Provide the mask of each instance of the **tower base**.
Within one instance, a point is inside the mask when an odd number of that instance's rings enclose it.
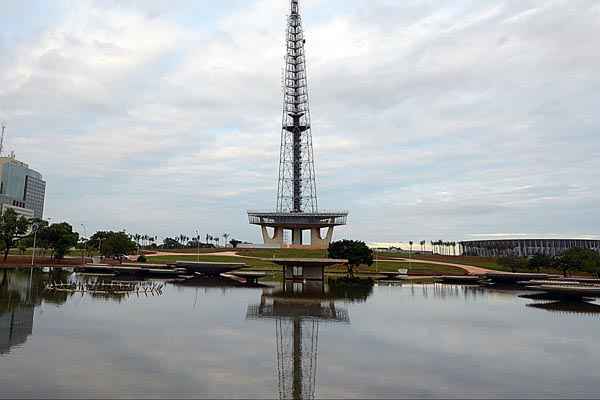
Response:
[[[348,212],[318,213],[288,213],[266,212],[248,212],[249,220],[250,224],[261,226],[262,237],[265,245],[283,248],[285,247],[315,249],[327,249],[332,240],[335,226],[345,225],[347,221]],[[291,232],[292,240],[290,244],[285,243],[284,234],[286,230]],[[310,243],[303,243],[303,231],[310,231]],[[321,229],[327,229],[326,234],[321,236]],[[274,231],[272,236],[267,229],[271,227]]]

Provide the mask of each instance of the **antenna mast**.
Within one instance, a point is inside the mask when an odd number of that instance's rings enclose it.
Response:
[[[0,158],[2,155],[3,148],[4,142],[6,125],[3,121],[1,128],[0,145]]]

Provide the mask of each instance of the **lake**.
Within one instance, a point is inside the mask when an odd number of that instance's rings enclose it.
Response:
[[[377,284],[371,287],[303,286],[246,287],[225,281],[202,281],[186,284],[166,283],[161,293],[103,294],[52,292],[43,290],[47,281],[77,281],[98,279],[54,272],[50,275],[35,272],[30,282],[29,271],[0,271],[0,397],[163,397],[256,398],[515,397],[543,398],[550,397],[598,397],[600,383],[600,304],[576,303],[520,297],[533,292],[468,286],[433,284]]]

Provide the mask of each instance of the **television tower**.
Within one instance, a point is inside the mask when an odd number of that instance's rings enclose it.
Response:
[[[317,212],[318,208],[310,117],[309,102],[305,56],[305,41],[299,9],[298,0],[291,0],[291,13],[288,20],[284,79],[284,92],[282,125],[277,204],[277,211],[299,213],[306,211]]]
[[[332,238],[334,226],[346,225],[348,213],[344,211],[330,212],[320,212],[318,206],[309,104],[305,51],[306,40],[304,35],[298,0],[290,0],[290,12],[287,23],[285,64],[283,84],[283,108],[276,211],[266,212],[248,211],[249,223],[261,226],[265,244],[284,247],[284,230],[292,231],[292,247],[304,247],[302,230],[311,230],[311,242],[309,247],[322,249],[327,248]],[[328,228],[326,236],[321,238],[321,228]],[[267,228],[274,228],[273,237],[268,233]]]

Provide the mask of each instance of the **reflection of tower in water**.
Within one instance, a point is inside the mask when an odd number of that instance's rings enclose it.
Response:
[[[349,323],[349,318],[347,310],[336,307],[334,300],[326,296],[321,282],[315,283],[313,287],[310,283],[286,282],[283,290],[263,293],[260,304],[248,306],[247,319],[275,319],[276,337],[277,346],[276,350],[279,397],[283,399],[310,399],[315,397],[318,351],[319,327],[320,323]]]

